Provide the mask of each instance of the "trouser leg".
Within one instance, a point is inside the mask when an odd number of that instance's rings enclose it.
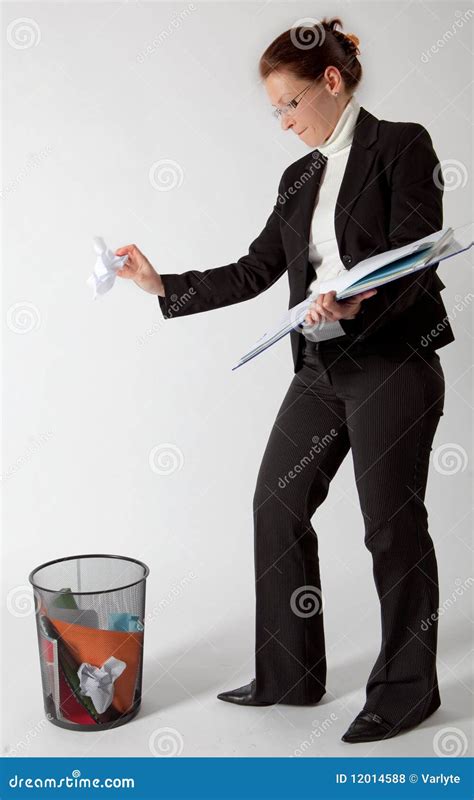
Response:
[[[432,442],[444,406],[444,376],[438,355],[419,357],[367,355],[356,358],[361,369],[355,370],[348,381],[347,359],[343,358],[330,369],[339,396],[345,399],[347,422],[358,492],[365,525],[365,544],[372,556],[374,579],[381,606],[382,645],[367,683],[365,709],[378,713],[389,722],[407,727],[421,721],[440,704],[436,667],[437,635],[437,613],[439,598],[437,562],[433,542],[428,531],[428,516],[424,501]]]
[[[335,395],[324,371],[315,360],[314,364],[305,364],[293,379],[273,425],[260,467],[253,501],[256,604],[256,694],[259,699],[274,703],[307,704],[317,702],[325,692],[326,666],[323,614],[317,535],[311,524],[311,517],[327,495],[330,481],[350,448],[344,418],[344,406]]]

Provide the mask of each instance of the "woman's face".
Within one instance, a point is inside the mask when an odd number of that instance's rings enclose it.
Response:
[[[264,84],[271,103],[274,107],[283,109],[286,104],[296,97],[298,104],[296,108],[291,108],[280,117],[280,124],[284,130],[290,129],[309,147],[314,148],[323,143],[331,134],[350,96],[344,92],[344,86],[339,70],[334,67],[327,67],[323,76],[313,82],[300,78],[289,72],[281,70],[273,70],[265,80]],[[309,87],[300,98],[299,93],[306,89],[309,83]],[[338,97],[334,96],[332,92],[338,92]]]

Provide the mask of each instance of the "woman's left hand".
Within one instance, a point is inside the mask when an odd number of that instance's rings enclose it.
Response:
[[[363,301],[377,293],[377,289],[373,289],[351,296],[353,297],[338,301],[335,299],[336,291],[334,290],[324,294],[319,294],[317,298],[311,303],[305,318],[305,323],[309,325],[319,322],[323,320],[336,321],[340,319],[353,319],[359,311]]]

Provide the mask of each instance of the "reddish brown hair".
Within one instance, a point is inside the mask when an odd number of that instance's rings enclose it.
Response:
[[[336,67],[341,74],[346,89],[354,91],[362,78],[362,67],[357,57],[359,52],[356,44],[346,37],[336,26],[343,28],[340,18],[333,18],[328,21],[325,17],[322,21],[315,20],[313,25],[296,26],[279,35],[266,49],[259,61],[259,75],[264,80],[273,71],[279,68],[283,68],[301,79],[313,80],[322,75],[328,66]]]

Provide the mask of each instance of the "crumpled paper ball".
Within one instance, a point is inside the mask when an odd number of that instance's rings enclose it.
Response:
[[[101,668],[85,662],[81,664],[77,672],[80,682],[80,689],[83,694],[91,699],[97,712],[104,713],[111,704],[113,699],[114,689],[114,683],[122,673],[126,667],[126,663],[112,656],[105,661]]]
[[[93,289],[93,299],[96,299],[98,295],[102,295],[109,291],[113,286],[115,281],[117,270],[121,269],[128,259],[128,255],[118,257],[107,247],[103,238],[99,237],[94,237],[94,250],[97,256],[93,271],[86,283]]]

